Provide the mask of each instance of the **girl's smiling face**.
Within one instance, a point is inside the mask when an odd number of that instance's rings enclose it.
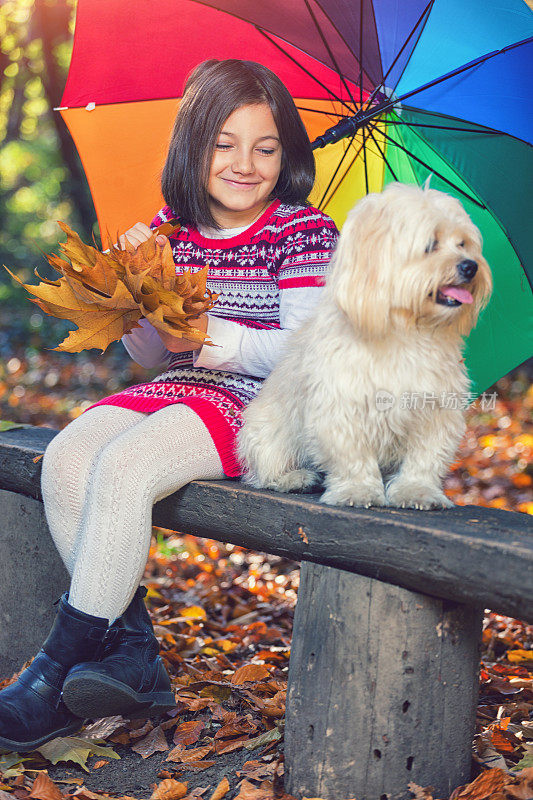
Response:
[[[282,154],[282,149],[278,131],[270,108],[266,103],[241,106],[230,115],[224,124],[216,142],[208,179],[208,189],[210,210],[217,223],[224,228],[238,227],[251,224],[266,206],[280,175]]]

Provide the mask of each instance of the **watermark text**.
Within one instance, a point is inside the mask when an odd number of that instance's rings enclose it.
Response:
[[[488,393],[484,392],[479,396],[470,392],[443,392],[439,393],[425,392],[404,392],[399,395],[395,395],[386,390],[377,390],[375,397],[375,404],[378,411],[386,411],[394,407],[409,410],[436,409],[438,408],[452,410],[465,410],[470,407],[476,407],[483,411],[494,411],[496,406],[497,392]]]

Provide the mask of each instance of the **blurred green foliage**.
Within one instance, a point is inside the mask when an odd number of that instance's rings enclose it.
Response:
[[[41,252],[57,252],[57,242],[64,238],[56,220],[65,221],[89,241],[96,228],[96,217],[79,158],[59,112],[53,110],[60,102],[67,74],[72,46],[75,6],[74,0],[5,0],[0,6],[0,264],[5,264],[27,282],[37,282],[32,271],[36,266],[42,275],[54,277],[55,273],[47,264]],[[28,304],[28,296],[2,268],[0,272],[0,307],[5,313],[24,310],[28,325],[33,314],[33,331],[41,312]]]
[[[65,221],[89,243],[98,232],[94,207],[77,151],[59,112],[54,110],[60,105],[71,56],[75,15],[75,0],[1,0],[0,6],[0,357],[7,358],[14,354],[23,356],[56,346],[74,326],[69,322],[48,317],[36,306],[30,303],[28,293],[14,281],[1,265],[5,265],[27,283],[37,283],[34,267],[45,277],[56,278],[57,274],[48,264],[42,253],[58,252],[57,243],[65,238],[57,224],[58,220]]]

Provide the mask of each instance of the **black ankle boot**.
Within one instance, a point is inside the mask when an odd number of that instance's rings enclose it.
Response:
[[[159,646],[144,601],[146,589],[139,586],[128,608],[111,626],[109,640],[100,659],[85,663],[79,663],[70,670],[63,687],[63,699],[70,711],[79,716],[89,718],[120,715],[131,718],[155,716],[175,707],[175,699],[171,689],[170,680],[159,655]]]
[[[108,627],[108,620],[89,615],[74,608],[67,601],[68,594],[64,594],[60,599],[56,618],[49,634],[41,649],[27,669],[23,671],[17,681],[0,692],[0,752],[31,751],[55,737],[72,734],[81,728],[84,720],[70,712],[63,703],[61,697],[63,682],[70,668],[78,662],[94,656],[105,637]]]

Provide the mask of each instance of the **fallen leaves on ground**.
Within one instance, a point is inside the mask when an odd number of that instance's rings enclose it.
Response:
[[[498,767],[508,772],[516,772],[533,766],[529,760],[533,749],[533,663],[529,659],[518,663],[511,656],[518,649],[528,652],[533,651],[533,626],[490,612],[485,619],[482,641],[483,650],[480,674],[480,686],[475,743],[473,758],[482,767]]]
[[[120,759],[119,755],[110,747],[104,747],[97,744],[94,741],[85,739],[81,737],[58,737],[42,745],[36,749],[46,759],[53,764],[70,761],[79,764],[86,772],[90,772],[86,765],[87,760],[90,755],[99,755],[114,759]]]
[[[141,755],[143,759],[151,756],[156,752],[163,752],[169,749],[164,732],[160,725],[151,731],[147,736],[133,745],[131,749]]]
[[[241,685],[250,682],[254,682],[268,678],[270,674],[268,669],[262,665],[256,664],[248,664],[239,668],[234,674],[231,679],[231,683],[235,685]]]
[[[487,391],[488,396],[494,396],[494,406],[483,410],[478,401],[466,413],[467,431],[461,443],[456,460],[445,482],[445,492],[456,504],[463,505],[469,504],[523,512],[533,515],[533,388],[526,372],[504,378]]]
[[[494,768],[480,774],[474,781],[465,786],[457,787],[450,796],[450,800],[530,800],[533,796],[533,768],[522,770],[518,775],[512,775],[499,768]],[[424,788],[410,782],[409,788],[415,800],[433,800],[433,795],[431,787]]]
[[[186,782],[190,775],[200,775],[231,752],[252,748],[249,759],[237,773],[227,774],[234,800],[292,800],[279,788],[283,765],[279,747],[283,740],[282,712],[284,707],[293,609],[299,574],[293,563],[275,557],[246,552],[240,548],[156,529],[146,579],[149,588],[148,603],[161,643],[161,654],[170,672],[178,701],[177,711],[159,720],[124,721],[119,717],[94,722],[81,735],[99,735],[108,728],[107,741],[125,744],[148,758],[161,751],[165,768],[160,790]],[[473,764],[478,776],[470,785],[459,788],[450,800],[520,800],[529,785],[533,742],[533,665],[529,659],[514,662],[512,653],[533,651],[533,626],[492,613],[486,615],[483,633],[483,659],[480,672],[480,694]],[[18,776],[32,786],[25,768],[34,765],[13,757],[4,766],[22,770]],[[431,800],[433,796],[429,787],[413,788],[415,798]],[[211,785],[204,799],[209,800],[216,787]],[[104,768],[97,770],[102,777],[101,789],[105,786]],[[182,797],[191,800],[199,796],[188,792]],[[99,800],[88,795],[79,800]],[[172,800],[164,795],[158,800]]]
[[[178,800],[187,794],[187,783],[183,783],[172,779],[165,779],[157,786],[151,795],[150,800]]]
[[[28,426],[22,423],[18,423],[7,420],[0,420],[0,432],[17,428],[23,428]]]
[[[209,800],[221,800],[229,792],[230,786],[228,779],[225,776],[220,782],[211,796]]]
[[[187,750],[180,744],[171,751],[166,758],[166,761],[178,762],[184,764],[189,764],[202,761],[205,757],[213,751],[213,745],[209,744],[206,746],[195,748]]]
[[[51,780],[46,772],[41,772],[38,775],[33,784],[29,797],[32,798],[37,798],[40,800],[64,800],[64,795],[54,782]]]
[[[84,739],[104,739],[123,725],[124,721],[121,716],[113,716],[100,719],[95,722],[84,727],[83,735]]]
[[[263,781],[259,788],[244,778],[239,787],[239,792],[236,796],[235,800],[271,800],[272,796],[272,784],[268,781]]]
[[[8,753],[0,755],[0,775],[6,780],[10,778],[16,778],[24,774],[23,762],[27,761],[28,759],[16,753]]]
[[[236,774],[227,774],[234,796],[243,800],[280,800],[279,790],[274,794],[275,771],[281,765],[279,747],[283,739],[282,719],[285,697],[293,609],[298,585],[298,571],[295,564],[276,557],[247,552],[240,548],[156,529],[147,570],[148,603],[161,644],[161,654],[171,674],[178,704],[176,713],[157,720],[127,720],[117,717],[96,721],[83,729],[85,769],[95,770],[87,761],[89,748],[99,760],[110,755],[90,738],[94,736],[144,752],[145,759],[160,751],[168,772],[165,778],[183,785],[191,773],[201,775],[229,752],[251,748],[250,758]],[[485,616],[479,704],[473,764],[479,775],[472,795],[456,796],[451,800],[482,800],[475,794],[503,773],[506,777],[505,786],[491,789],[490,800],[520,800],[533,755],[533,666],[530,659],[515,660],[515,652],[533,652],[533,627],[510,618],[491,613]],[[5,784],[11,787],[16,779],[25,781],[16,800],[25,800],[33,785],[34,754],[23,758],[15,754],[0,757]],[[77,787],[66,798],[76,795],[81,800],[99,800],[98,796]],[[419,786],[417,797],[430,800],[432,792]],[[105,767],[100,768],[100,791],[105,792]],[[188,793],[182,797],[192,800],[200,795]]]
[[[197,742],[205,728],[203,721],[199,721],[191,720],[192,721],[182,723],[178,725],[175,731],[173,740],[175,744],[185,746],[193,744]]]

